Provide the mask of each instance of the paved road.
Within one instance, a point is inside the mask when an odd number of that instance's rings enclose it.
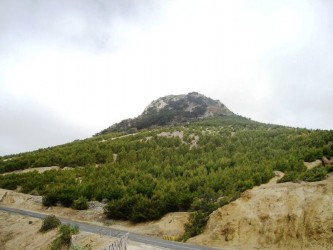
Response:
[[[182,243],[170,241],[166,241],[162,239],[146,236],[141,235],[133,233],[129,233],[129,239],[133,241],[150,245],[169,249],[180,250],[213,250],[214,248],[207,247],[203,246],[198,246]],[[127,232],[102,226],[93,225],[62,218],[59,218],[61,222],[65,224],[78,225],[81,231],[89,232],[94,233],[101,234],[113,237],[120,237]],[[42,219],[46,217],[47,215],[35,212],[28,211],[24,210],[0,206],[0,210],[12,213],[15,213],[28,216]]]

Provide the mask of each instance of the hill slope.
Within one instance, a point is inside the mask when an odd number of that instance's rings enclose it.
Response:
[[[147,129],[142,129],[133,134],[118,131],[105,134],[55,147],[0,158],[0,173],[35,167],[46,167],[57,166],[61,169],[48,171],[42,173],[34,172],[0,175],[0,187],[7,189],[18,189],[23,192],[42,195],[44,205],[50,206],[60,203],[65,206],[80,208],[87,200],[95,200],[107,202],[105,213],[109,218],[130,220],[136,222],[157,219],[169,212],[180,211],[193,211],[186,229],[184,240],[201,233],[211,212],[238,198],[242,192],[269,181],[274,175],[273,170],[283,171],[285,175],[280,181],[316,181],[324,179],[332,169],[330,160],[333,155],[333,131],[299,129],[260,123],[228,113],[220,113],[204,118],[204,113],[186,122],[176,123],[179,112],[174,111],[170,124],[162,127],[153,124]],[[322,163],[308,170],[304,163],[316,160]],[[161,101],[155,101],[143,114],[150,114],[150,110],[160,106]],[[206,106],[221,105],[214,101],[208,102]]]

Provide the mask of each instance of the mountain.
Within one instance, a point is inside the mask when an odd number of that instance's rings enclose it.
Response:
[[[290,203],[283,203],[283,198],[277,194],[275,201],[269,202],[268,208],[283,205],[283,213],[274,215],[274,221],[266,214],[251,214],[270,194],[265,195],[255,203],[245,204],[245,210],[237,210],[227,218],[226,223],[217,223],[226,209],[230,211],[238,200],[247,201],[246,191],[251,189],[261,191],[257,187],[270,181],[277,171],[284,172],[272,192],[280,187],[282,182],[292,182],[291,190],[303,183],[316,182],[326,179],[328,173],[333,171],[333,131],[295,128],[261,123],[236,115],[220,103],[197,93],[185,95],[163,97],[151,103],[139,117],[115,125],[97,136],[57,146],[19,154],[0,157],[0,188],[9,189],[43,196],[43,206],[54,206],[58,204],[79,209],[85,208],[88,202],[104,202],[104,211],[107,218],[139,222],[155,220],[171,212],[191,212],[182,239],[186,240],[202,233],[216,242],[222,249],[234,236],[235,244],[246,242],[248,233],[259,225],[261,229],[251,236],[255,242],[260,240],[264,234],[268,245],[279,244],[286,240],[283,230],[287,226],[288,242],[290,237],[301,244],[302,239],[310,234],[314,236],[309,244],[317,245],[316,239],[322,237],[322,229],[331,232],[330,223],[323,229],[322,223],[327,219],[322,212],[311,213],[298,217],[308,204],[294,199],[294,195],[282,188],[280,193],[285,192],[290,193]],[[330,193],[313,191],[310,184],[306,195],[318,195],[312,201],[330,214],[330,205],[321,206]],[[291,234],[299,223],[319,216],[322,220],[316,218],[310,228],[303,228],[307,233],[302,232]],[[332,245],[331,234],[320,241],[324,244]],[[268,221],[278,225],[275,221],[284,221],[283,226],[272,228]],[[292,210],[291,207],[301,205],[301,210]],[[197,242],[205,242],[206,238],[199,237]],[[301,192],[300,199],[306,199]],[[252,192],[255,197],[259,192]],[[239,223],[234,221],[239,217]],[[276,237],[271,235],[276,232]]]
[[[141,115],[133,119],[127,119],[113,125],[97,134],[99,135],[111,132],[120,131],[127,131],[131,132],[141,129],[174,124],[184,123],[204,118],[220,116],[234,116],[234,113],[230,111],[227,107],[218,100],[214,100],[199,93],[195,92],[192,92],[186,95],[169,95],[155,100],[149,104]]]

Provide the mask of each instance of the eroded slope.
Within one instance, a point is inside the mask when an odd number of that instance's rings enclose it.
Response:
[[[233,249],[259,249],[263,248],[282,249],[333,249],[333,176],[331,173],[326,180],[318,182],[284,183],[280,184],[272,183],[265,184],[243,193],[241,197],[235,201],[217,210],[211,214],[206,228],[203,234],[190,239],[189,242],[209,245],[221,248],[230,247]]]

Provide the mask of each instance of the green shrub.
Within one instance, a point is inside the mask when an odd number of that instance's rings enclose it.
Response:
[[[82,196],[80,197],[76,200],[75,200],[73,204],[73,208],[77,209],[78,210],[84,210],[88,209],[88,200],[84,197]]]
[[[285,173],[284,177],[279,180],[278,179],[278,183],[289,182],[296,182],[301,180],[301,179],[298,172],[290,171],[292,172],[289,172]]]
[[[327,169],[324,167],[316,167],[307,171],[303,174],[303,180],[305,181],[312,182],[316,181],[320,181],[324,179],[326,179],[325,178],[327,174]]]
[[[333,172],[333,165],[331,166],[329,166],[327,170],[328,174],[329,173]]]
[[[43,196],[42,200],[42,204],[45,206],[52,206],[56,205],[57,201],[57,195],[53,193],[50,193],[48,194],[44,196]]]
[[[62,245],[60,236],[59,238],[58,236],[51,244],[50,250],[57,250],[61,249]]]
[[[73,226],[69,225],[61,225],[59,232],[62,234],[54,240],[51,245],[51,250],[56,250],[63,249],[65,246],[67,250],[70,244],[72,235],[77,234],[79,233],[79,229],[77,225]]]
[[[190,215],[188,223],[185,224],[185,232],[183,236],[183,240],[185,241],[190,238],[194,236],[198,235],[202,233],[206,224],[208,220],[209,216],[207,213],[200,211],[196,211]]]
[[[71,237],[73,234],[77,234],[79,233],[79,229],[77,225],[73,226],[69,225],[62,225],[59,230],[61,234],[61,237],[60,235],[63,244],[68,245],[70,243]]]
[[[323,148],[323,155],[327,156],[328,157],[332,157],[333,155],[333,144],[329,145],[328,145]]]
[[[302,180],[305,181],[311,182],[318,181],[322,180],[326,178],[327,172],[330,170],[323,167],[316,167],[314,168],[301,173],[292,171],[291,172],[287,172],[283,178],[278,181],[278,183],[289,182],[297,182]]]
[[[305,155],[304,160],[304,161],[309,162],[315,161],[316,159],[320,159],[323,155],[323,150],[319,149],[312,149],[307,151],[309,152]]]
[[[48,215],[50,216],[45,217],[43,221],[42,227],[40,228],[40,232],[46,232],[57,227],[61,224],[60,220],[53,215]]]

